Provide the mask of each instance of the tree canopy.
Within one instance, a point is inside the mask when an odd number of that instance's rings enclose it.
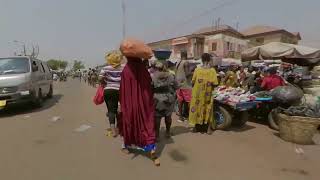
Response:
[[[75,71],[77,71],[81,69],[84,69],[85,67],[84,63],[83,62],[78,60],[74,60],[73,67],[72,69]]]
[[[63,60],[51,59],[48,61],[47,62],[48,66],[53,70],[57,70],[61,69],[65,70],[68,64],[68,62]]]

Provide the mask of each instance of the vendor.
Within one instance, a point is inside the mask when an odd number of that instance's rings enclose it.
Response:
[[[236,65],[232,64],[231,64],[228,71],[227,72],[224,79],[223,80],[223,84],[228,87],[234,87],[234,88],[238,87],[238,79],[236,73],[237,68]]]
[[[267,74],[263,79],[261,84],[261,88],[266,91],[269,91],[275,88],[280,86],[284,86],[286,85],[285,82],[281,76],[277,75],[277,68],[273,67],[267,70]]]

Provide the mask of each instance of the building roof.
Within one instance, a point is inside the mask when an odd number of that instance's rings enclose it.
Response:
[[[240,32],[246,37],[251,37],[265,34],[270,33],[283,32],[296,37],[300,40],[301,38],[299,33],[292,33],[284,29],[279,28],[271,26],[259,25],[255,26],[253,26],[249,28],[242,31]]]
[[[194,32],[193,34],[201,35],[204,34],[215,34],[227,31],[234,33],[240,36],[244,36],[236,30],[230,26],[226,25],[220,25],[218,26],[214,26],[202,28]]]
[[[174,38],[167,39],[159,41],[149,43],[149,45],[150,45],[165,41],[169,41],[173,40],[177,38],[186,37],[200,37],[204,35],[217,34],[223,32],[230,32],[234,34],[244,38],[249,37],[251,37],[263,35],[271,33],[276,33],[280,32],[288,34],[289,36],[293,36],[298,38],[298,40],[302,40],[299,32],[294,32],[294,33],[287,31],[287,30],[271,26],[260,25],[254,26],[251,27],[240,32],[230,26],[226,25],[220,25],[218,26],[214,26],[202,28],[189,35],[182,36]]]

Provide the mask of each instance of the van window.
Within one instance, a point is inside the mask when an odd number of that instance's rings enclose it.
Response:
[[[18,74],[30,72],[30,62],[28,58],[0,58],[0,75],[11,74]]]
[[[39,70],[39,65],[36,60],[32,60],[32,72],[38,72]]]

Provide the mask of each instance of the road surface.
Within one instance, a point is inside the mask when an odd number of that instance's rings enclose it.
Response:
[[[265,125],[250,122],[245,128],[228,131],[215,131],[212,136],[190,133],[186,125],[175,122],[173,128],[174,137],[170,140],[163,139],[158,148],[158,152],[161,156],[161,167],[155,167],[152,162],[142,154],[134,154],[126,155],[120,152],[121,138],[114,139],[105,135],[107,125],[105,115],[106,110],[105,106],[95,106],[91,101],[96,90],[75,80],[69,80],[68,82],[56,83],[55,88],[54,98],[46,102],[44,107],[40,109],[34,109],[27,107],[19,107],[0,113],[0,179],[5,180],[95,180],[118,179],[159,180],[171,179],[184,180],[206,179],[225,180],[313,180],[320,180],[320,146],[316,145],[310,146],[297,146],[283,141],[271,130]],[[55,118],[58,115],[61,119]]]

